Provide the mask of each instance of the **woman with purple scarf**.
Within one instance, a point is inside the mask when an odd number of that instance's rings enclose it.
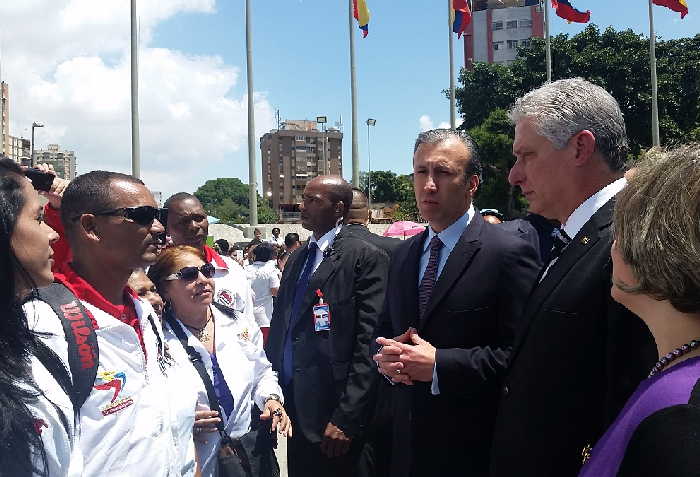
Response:
[[[700,377],[700,144],[694,144],[667,151],[653,151],[629,176],[629,184],[617,195],[614,222],[614,242],[612,248],[613,284],[611,292],[614,299],[639,316],[652,332],[656,342],[660,359],[630,398],[614,422],[592,450],[587,462],[580,472],[579,477],[638,476],[700,476],[700,385],[696,386]]]

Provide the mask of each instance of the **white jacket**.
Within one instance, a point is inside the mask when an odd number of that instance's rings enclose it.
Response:
[[[195,468],[192,431],[197,396],[193,390],[181,382],[180,368],[170,358],[170,364],[164,363],[165,375],[161,369],[158,358],[169,355],[158,347],[158,341],[165,343],[160,323],[149,303],[133,298],[140,324],[146,349],[145,357],[134,328],[85,301],[81,302],[93,315],[98,325],[96,332],[99,350],[99,362],[95,386],[85,402],[80,413],[80,447],[84,460],[83,476],[133,476],[156,477],[194,475]],[[62,325],[52,309],[47,305],[39,317],[49,317]],[[62,328],[56,332],[65,347],[65,337]]]
[[[47,459],[48,475],[52,477],[77,477],[83,474],[83,459],[79,444],[79,427],[76,422],[74,410],[71,400],[51,374],[37,358],[32,356],[30,361],[34,383],[42,393],[35,402],[27,405],[35,419],[35,424],[41,435]],[[39,338],[62,360],[70,377],[67,353],[67,344],[63,336],[62,324],[49,305],[41,301],[34,300],[23,305],[30,329],[39,334]],[[39,460],[34,463],[41,468]],[[60,418],[59,410],[63,415],[64,419]]]
[[[212,306],[215,328],[215,351],[219,365],[234,398],[234,410],[225,420],[225,430],[233,438],[239,438],[250,430],[250,418],[253,401],[263,410],[265,401],[270,394],[283,395],[276,376],[264,352],[261,332],[254,320],[238,313],[233,318]],[[170,351],[178,363],[185,363],[190,367],[189,378],[192,388],[198,390],[198,409],[210,409],[205,387],[195,369],[189,361],[186,351],[166,323],[166,336]],[[197,441],[197,453],[202,471],[202,476],[213,476],[216,472],[216,454],[220,438],[217,433],[201,434],[202,439],[206,438],[206,442]],[[213,382],[212,361],[208,352],[201,343],[185,326],[181,325],[188,338],[188,344],[198,351]]]

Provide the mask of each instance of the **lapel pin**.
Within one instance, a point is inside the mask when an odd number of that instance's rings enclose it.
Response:
[[[590,238],[587,236],[583,236],[580,241],[583,245],[587,245],[590,241]]]

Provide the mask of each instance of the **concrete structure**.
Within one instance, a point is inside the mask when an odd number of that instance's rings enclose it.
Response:
[[[69,180],[76,178],[76,160],[74,151],[67,151],[61,150],[57,144],[49,144],[48,149],[44,150],[35,149],[36,162],[37,164],[46,163],[54,166],[57,176]]]
[[[333,128],[319,132],[316,122],[303,120],[288,120],[283,123],[280,129],[274,130],[262,136],[260,140],[262,163],[262,176],[263,196],[272,202],[272,208],[278,211],[283,222],[296,222],[299,218],[299,204],[302,199],[302,192],[307,182],[316,176],[325,174],[342,175],[342,132]]]
[[[532,38],[544,38],[544,14],[538,0],[475,0],[472,21],[465,32],[464,37],[465,68],[471,69],[474,62],[483,62],[503,64],[510,64],[516,59],[518,46],[527,46]]]
[[[9,88],[6,82],[2,81],[0,84],[0,153],[1,153],[9,157],[11,156],[11,140],[9,130]]]
[[[13,136],[9,136],[9,154],[5,154],[16,162],[27,167],[31,164],[31,144],[30,140]]]

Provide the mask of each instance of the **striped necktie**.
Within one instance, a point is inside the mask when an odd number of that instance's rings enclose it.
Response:
[[[437,235],[434,235],[430,242],[430,256],[422,279],[420,283],[418,292],[419,310],[419,318],[422,319],[425,312],[433,290],[437,277],[439,262],[440,252],[443,246],[442,242]]]

